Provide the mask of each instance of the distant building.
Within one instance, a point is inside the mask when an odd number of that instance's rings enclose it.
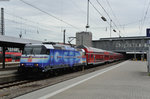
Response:
[[[124,52],[128,53],[129,51],[129,53],[133,52],[132,53],[136,52],[141,53],[145,52],[145,54],[148,50],[148,43],[147,43],[150,39],[150,37],[142,36],[135,36],[133,37],[122,37],[118,38],[120,37],[105,38],[101,38],[98,40],[94,40],[92,41],[93,47],[101,49],[113,51],[118,52]]]
[[[117,37],[105,38],[101,38],[98,40],[94,40],[92,41],[93,47],[106,50],[112,51],[116,52],[125,53],[127,57],[140,59],[144,58],[142,57],[146,58],[146,53],[148,50],[148,46],[149,46],[148,42],[150,39],[150,37],[142,36],[135,36],[133,37]]]
[[[86,32],[82,31],[84,32],[77,32],[76,35],[76,44],[77,46],[82,45],[89,46],[87,47],[92,47],[92,33],[90,32]]]

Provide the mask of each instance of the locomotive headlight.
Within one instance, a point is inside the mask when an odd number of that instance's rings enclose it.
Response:
[[[34,66],[38,67],[40,65],[38,64],[34,64]]]
[[[24,66],[24,64],[21,64],[21,66]]]

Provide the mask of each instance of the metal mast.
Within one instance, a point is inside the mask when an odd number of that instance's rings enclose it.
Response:
[[[86,30],[87,32],[87,28],[91,27],[89,25],[89,0],[87,2],[87,21]]]

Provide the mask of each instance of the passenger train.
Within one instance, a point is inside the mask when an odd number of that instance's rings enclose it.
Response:
[[[123,59],[123,55],[121,54],[108,51],[100,49],[89,47],[83,46],[79,46],[76,48],[74,48],[68,45],[56,44],[30,44],[25,46],[23,53],[21,57],[20,64],[19,69],[18,67],[19,72],[34,71],[44,72],[58,70],[58,69],[71,68],[82,66],[92,65],[104,63],[107,63],[118,60]]]
[[[19,52],[15,51],[17,52],[13,51],[6,51],[5,54],[5,62],[19,62],[20,61],[21,53],[22,52]],[[2,62],[2,52],[0,50],[0,62]]]

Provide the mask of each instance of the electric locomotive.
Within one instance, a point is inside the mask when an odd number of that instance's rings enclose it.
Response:
[[[33,71],[36,72],[46,72],[50,70],[53,70],[65,68],[71,68],[77,66],[86,65],[86,60],[85,51],[82,49],[77,49],[72,47],[68,45],[54,44],[30,44],[25,46],[23,53],[21,57],[20,64],[19,69],[18,67],[19,72]]]

